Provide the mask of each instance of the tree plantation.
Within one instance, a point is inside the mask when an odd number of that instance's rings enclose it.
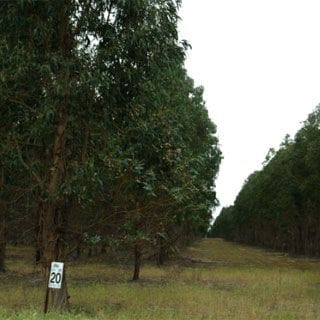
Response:
[[[244,319],[320,319],[320,214],[320,105],[309,115],[293,139],[288,134],[277,150],[270,149],[260,170],[253,172],[245,181],[233,205],[223,209],[212,225],[212,211],[219,205],[215,185],[222,157],[216,126],[209,116],[204,97],[204,88],[196,85],[186,70],[185,63],[190,44],[178,36],[179,11],[182,5],[181,0],[0,0],[0,319],[19,320],[44,319],[68,319],[157,319]],[[233,115],[232,130],[241,121],[234,116],[246,111],[239,107]],[[230,67],[221,81],[230,84]],[[226,92],[237,95],[230,86]]]
[[[224,208],[216,220],[211,230],[212,235],[250,244],[259,245],[296,254],[302,254],[316,256],[320,256],[320,217],[319,213],[320,207],[319,189],[320,182],[320,105],[308,117],[292,141],[287,135],[277,152],[271,149],[267,156],[262,170],[251,173],[237,197],[233,206]]]
[[[123,250],[132,254],[134,263],[134,280],[139,278],[140,264],[144,257],[150,257],[161,264],[174,248],[206,233],[211,219],[211,210],[217,203],[214,184],[221,158],[215,126],[209,118],[202,95],[203,89],[195,86],[184,70],[185,53],[189,46],[187,42],[178,40],[177,28],[179,0],[68,0],[46,1],[19,0],[15,1],[0,1],[0,137],[0,270],[6,270],[5,252],[6,243],[32,245],[34,249],[34,260],[46,273],[52,261],[66,261],[81,256],[86,248],[89,254],[98,247],[102,252]],[[68,304],[67,273],[66,269],[62,289],[51,291],[53,308],[60,308]]]

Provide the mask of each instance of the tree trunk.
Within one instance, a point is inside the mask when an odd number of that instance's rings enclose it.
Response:
[[[66,213],[60,209],[54,210],[55,214],[55,219],[52,225],[48,219],[43,226],[43,251],[42,264],[44,269],[49,270],[51,265],[51,262],[55,261],[60,262],[64,262],[64,254],[62,245],[63,235],[61,231],[61,216]],[[67,309],[69,305],[69,296],[67,286],[66,265],[64,265],[62,284],[61,289],[50,289],[48,294],[51,294],[51,305],[52,309],[58,311]],[[53,207],[49,207],[46,211],[47,214],[51,216]]]
[[[0,220],[0,272],[5,272],[5,253],[6,245],[5,228],[5,220],[3,219],[4,220]]]
[[[158,238],[158,250],[157,265],[159,266],[163,266],[166,256],[166,250],[165,246],[164,241],[160,235]]]
[[[82,243],[80,240],[76,249],[76,255],[75,259],[77,260],[81,257],[82,249]]]
[[[43,236],[43,219],[44,215],[43,208],[43,202],[40,198],[38,205],[37,214],[36,219],[37,219],[36,223],[35,232],[35,244],[36,242],[35,251],[35,262],[37,265],[41,263],[43,256],[42,238]]]
[[[64,207],[64,202],[59,193],[60,184],[64,178],[65,172],[64,156],[65,154],[65,142],[66,118],[65,111],[63,107],[59,110],[58,117],[58,121],[55,139],[52,152],[52,166],[50,170],[48,185],[48,198],[43,208],[42,227],[42,243],[41,247],[43,248],[42,264],[44,269],[47,270],[50,266],[52,261],[56,261],[63,262],[63,249],[62,251],[63,236],[62,232],[64,223],[66,219],[66,211]],[[68,305],[68,297],[66,276],[64,269],[63,284],[61,289],[51,289],[52,299],[52,305],[53,309],[58,310],[65,309]]]
[[[69,70],[63,68],[57,74],[58,83],[63,87],[63,93],[56,102],[56,119],[57,121],[54,141],[51,152],[52,157],[47,190],[48,198],[44,208],[43,221],[43,241],[42,245],[43,251],[43,257],[42,259],[44,268],[48,267],[52,261],[63,261],[62,246],[63,234],[62,236],[63,225],[66,221],[65,201],[63,197],[60,193],[60,187],[65,177],[66,141],[67,114],[69,103],[70,88],[68,86],[70,79]],[[65,61],[69,61],[74,44],[74,40],[70,22],[69,10],[73,5],[70,0],[65,0],[60,12],[59,21],[57,26],[58,40],[58,46],[61,51]],[[62,288],[52,292],[53,309],[61,309],[67,306],[68,300],[66,274],[64,269],[64,276]]]
[[[69,300],[70,296],[68,294],[67,284],[66,271],[64,267],[64,271],[63,276],[61,289],[52,289],[52,308],[56,310],[67,309],[69,305]]]
[[[132,281],[136,281],[139,280],[140,271],[141,261],[142,255],[140,246],[137,243],[134,248],[134,272],[133,276]]]

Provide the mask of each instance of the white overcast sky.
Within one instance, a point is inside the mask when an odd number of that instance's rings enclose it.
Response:
[[[202,85],[206,88],[204,96],[210,116],[218,128],[218,135],[224,158],[220,170],[219,176],[216,182],[218,197],[222,206],[231,205],[248,175],[260,167],[270,147],[278,148],[284,137],[288,132],[292,137],[301,126],[301,123],[320,101],[320,0],[183,0],[180,16],[182,20],[179,27],[180,39],[186,39],[192,44],[192,50],[188,53],[186,65],[189,74],[195,81],[196,85]]]

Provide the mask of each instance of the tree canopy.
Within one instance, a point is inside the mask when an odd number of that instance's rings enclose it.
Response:
[[[224,208],[214,223],[211,233],[229,239],[286,251],[296,254],[320,255],[319,239],[319,214],[320,206],[319,197],[320,169],[319,165],[320,153],[320,105],[308,117],[292,141],[287,135],[278,150],[269,152],[262,170],[253,173],[248,178],[236,199],[234,205],[228,208]]]
[[[181,241],[206,233],[211,217],[211,209],[217,205],[214,182],[217,175],[221,158],[215,126],[209,118],[203,98],[203,88],[196,87],[184,68],[185,51],[190,47],[186,40],[179,41],[177,29],[179,0],[141,0],[137,1],[99,0],[85,0],[31,1],[0,1],[0,159],[1,163],[0,198],[0,269],[4,270],[5,226],[8,241],[28,243],[35,245],[36,259],[46,269],[52,261],[63,261],[85,242],[100,242],[103,246],[113,243],[122,243],[132,248],[136,261],[134,278],[138,278],[141,258],[150,249],[163,259],[171,247]],[[67,303],[66,279],[64,289],[53,297],[53,304],[57,307]],[[22,238],[18,236],[26,225],[28,230]]]

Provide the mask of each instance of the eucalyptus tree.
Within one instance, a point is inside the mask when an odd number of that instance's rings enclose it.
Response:
[[[286,251],[296,254],[320,255],[319,243],[320,235],[317,226],[319,222],[319,192],[318,187],[320,179],[319,162],[320,153],[319,106],[308,117],[301,128],[291,141],[287,136],[277,152],[267,159],[262,170],[251,175],[238,195],[234,205],[228,212],[223,211],[221,217],[218,217],[211,232],[236,240]]]
[[[140,1],[133,3],[129,1],[120,3],[118,7],[113,3],[108,20],[115,22],[108,29],[102,30],[98,51],[98,60],[100,59],[105,80],[99,89],[101,96],[111,108],[109,113],[110,127],[117,135],[120,143],[118,168],[115,172],[116,179],[112,199],[114,211],[118,213],[118,217],[124,216],[127,238],[134,248],[136,264],[135,278],[137,278],[142,248],[146,243],[151,243],[169,221],[178,222],[170,217],[169,202],[173,209],[177,207],[176,195],[179,188],[181,194],[186,185],[174,188],[174,184],[180,183],[176,172],[180,163],[180,171],[189,169],[186,164],[194,156],[189,149],[188,140],[193,133],[191,127],[202,121],[198,112],[192,119],[192,113],[203,105],[192,107],[192,99],[196,101],[202,94],[195,94],[195,89],[183,70],[184,52],[188,45],[185,41],[179,44],[177,30],[177,12],[180,2],[168,1],[156,2]],[[215,176],[207,174],[209,185]],[[219,155],[213,164],[214,171],[219,160]],[[209,218],[209,212],[207,208],[205,220]],[[212,144],[217,144],[213,137]],[[211,146],[205,145],[209,150]]]
[[[105,14],[109,4],[104,1],[64,1],[46,2],[22,1],[0,2],[1,62],[3,66],[1,74],[1,111],[4,124],[1,135],[3,148],[19,161],[20,168],[25,169],[25,177],[32,177],[32,189],[39,212],[41,256],[43,267],[47,268],[53,260],[64,260],[63,245],[65,229],[68,219],[68,211],[74,202],[87,203],[92,193],[85,192],[86,184],[100,186],[100,180],[93,162],[107,146],[104,130],[106,126],[103,115],[105,108],[98,100],[97,85],[100,81],[100,75],[95,68],[93,48],[96,38],[96,30],[106,24]],[[53,293],[53,306],[60,307],[67,304],[68,295],[64,276],[63,289]],[[5,167],[5,175],[15,176],[11,173]],[[100,137],[93,139],[91,130]]]
[[[320,106],[318,105],[316,109],[307,118],[302,127],[295,136],[293,148],[293,158],[291,167],[296,179],[299,184],[299,188],[295,193],[295,202],[298,213],[295,218],[299,225],[296,229],[296,238],[300,240],[296,245],[296,251],[305,253],[311,255],[320,255],[319,239],[320,239],[319,231],[317,227],[320,221],[318,212],[320,207],[318,187],[320,179],[319,161],[320,157]]]
[[[20,186],[29,182],[29,197],[35,203],[38,219],[38,251],[44,268],[48,268],[51,261],[65,259],[64,248],[70,212],[84,213],[85,208],[94,208],[96,203],[102,204],[108,200],[114,201],[112,191],[122,179],[130,184],[132,199],[128,206],[136,215],[139,210],[139,203],[154,193],[154,180],[160,181],[164,174],[158,162],[163,158],[171,157],[172,149],[165,139],[171,139],[171,129],[166,132],[160,127],[163,138],[157,146],[159,152],[156,157],[140,142],[136,133],[144,133],[143,143],[148,143],[149,120],[155,110],[160,110],[163,105],[167,111],[174,102],[166,98],[165,85],[161,87],[157,81],[166,82],[166,77],[171,78],[170,72],[183,63],[185,43],[179,44],[177,36],[177,12],[180,2],[171,0],[161,1],[100,1],[70,0],[50,2],[28,1],[0,2],[1,62],[1,153],[10,159],[4,166],[5,185]],[[55,293],[53,298],[54,306],[59,307],[67,304],[68,295],[64,276],[63,289]],[[9,162],[16,166],[11,172]],[[143,129],[135,132],[135,126]],[[155,139],[159,132],[153,131]]]
[[[160,250],[177,241],[184,233],[174,234],[174,230],[182,227],[183,231],[189,226],[189,236],[200,232],[205,233],[211,216],[210,208],[216,204],[216,199],[214,191],[214,182],[221,158],[220,152],[215,135],[216,128],[209,118],[203,101],[201,88],[194,88],[193,82],[187,76],[181,65],[176,65],[169,74],[159,72],[154,83],[160,104],[153,112],[141,117],[137,124],[127,128],[129,132],[125,136],[130,142],[125,145],[132,147],[132,156],[127,158],[135,160],[135,165],[131,164],[135,185],[127,199],[132,199],[131,216],[128,220],[130,239],[134,246],[136,261],[140,259],[142,254],[142,247],[153,244]],[[138,278],[139,263],[136,263],[134,278]],[[159,81],[159,77],[163,77],[166,81]]]
[[[234,224],[233,210],[233,206],[228,206],[230,207],[222,207],[221,211],[215,220],[208,233],[208,236],[211,237],[225,238],[227,240],[234,240],[234,229],[233,222]]]

